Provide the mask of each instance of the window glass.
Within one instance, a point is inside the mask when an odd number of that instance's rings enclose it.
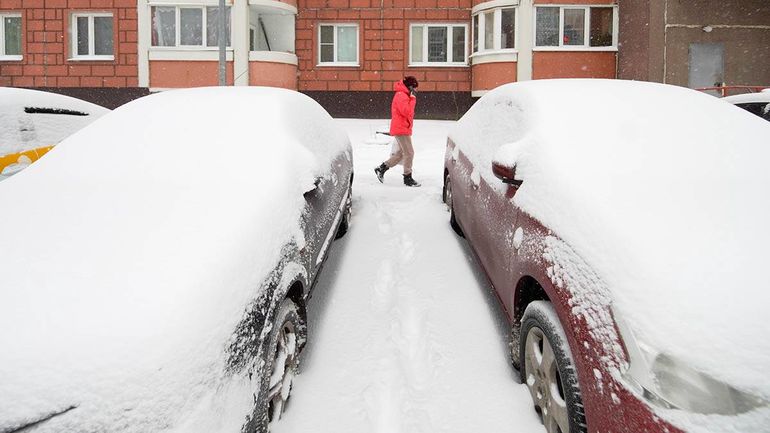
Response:
[[[151,17],[152,15],[152,46],[176,46],[176,7],[152,7]]]
[[[113,55],[113,17],[94,17],[94,31],[95,55]]]
[[[585,9],[564,9],[564,22],[563,45],[584,45],[585,37]]]
[[[203,10],[199,8],[180,8],[180,45],[199,46],[203,44],[203,37],[202,33],[203,29],[202,22],[203,14]]]
[[[479,21],[479,16],[474,14],[472,23],[473,29],[473,52],[478,52],[479,46],[479,29],[478,25]]]
[[[89,19],[88,17],[76,17],[77,41],[76,54],[81,56],[89,54],[89,27],[88,23]]]
[[[207,7],[206,10],[207,17],[206,32],[207,46],[214,47],[219,46],[219,22],[220,18],[219,13],[219,7]],[[225,26],[226,40],[226,45],[231,46],[231,18],[230,7],[226,6],[226,22]]]
[[[484,42],[485,40],[484,47],[485,50],[490,50],[494,49],[494,11],[491,11],[484,13],[485,27]]]
[[[559,46],[559,21],[560,9],[557,7],[538,7],[536,10],[536,46]]]
[[[447,62],[447,27],[428,27],[428,62]]]
[[[4,17],[4,37],[5,42],[3,55],[21,55],[21,17]]]
[[[460,63],[465,62],[465,27],[460,26],[456,26],[452,28],[453,41],[452,43],[453,49],[452,58],[452,62],[456,62]]]
[[[423,46],[424,28],[421,26],[412,26],[411,29],[411,62],[416,63],[423,62]]]
[[[613,8],[601,7],[592,7],[590,10],[590,46],[596,47],[613,46]]]
[[[357,62],[357,28],[350,26],[339,26],[337,29],[337,62]]]
[[[501,9],[501,38],[500,49],[508,49],[515,48],[515,9],[511,8]]]

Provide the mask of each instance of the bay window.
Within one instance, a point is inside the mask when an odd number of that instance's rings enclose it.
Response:
[[[152,6],[151,11],[151,26],[152,30],[151,41],[153,47],[219,47],[219,6]],[[226,11],[226,24],[225,29],[227,47],[231,42],[231,7],[227,6]]]
[[[465,66],[467,62],[467,25],[463,24],[411,24],[410,29],[410,66]]]
[[[616,8],[612,6],[537,6],[536,10],[535,29],[535,47],[549,47],[569,49],[584,48],[588,49],[597,48],[613,48],[617,47]]]
[[[474,34],[473,43],[473,47],[474,53],[486,51],[490,51],[511,50],[515,49],[516,31],[516,8],[512,7],[499,8],[484,10],[473,16],[473,30]]]

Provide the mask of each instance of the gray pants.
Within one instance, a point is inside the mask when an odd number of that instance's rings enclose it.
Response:
[[[393,137],[397,140],[399,150],[388,159],[384,164],[391,168],[403,161],[403,171],[405,175],[411,174],[414,155],[414,150],[411,139],[411,136],[401,135],[397,135]]]

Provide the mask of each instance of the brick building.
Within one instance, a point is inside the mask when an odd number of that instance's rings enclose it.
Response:
[[[502,83],[532,79],[564,77],[628,77],[662,81],[667,80],[642,63],[657,56],[657,27],[669,28],[669,23],[659,23],[656,4],[667,0],[329,0],[228,0],[227,80],[229,84],[280,86],[305,92],[323,104],[333,115],[387,117],[393,81],[412,74],[420,80],[418,116],[457,118],[479,96]],[[218,0],[0,0],[0,85],[49,88],[111,107],[153,90],[217,84]],[[770,45],[761,31],[733,37],[757,38],[766,51]],[[696,0],[702,3],[719,2],[716,14],[730,7],[723,4],[744,1]],[[767,12],[766,0],[748,0]],[[687,10],[681,1],[672,10]]]

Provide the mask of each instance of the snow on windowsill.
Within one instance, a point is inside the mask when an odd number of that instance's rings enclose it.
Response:
[[[19,61],[23,60],[23,56],[19,55],[0,55],[0,61]]]
[[[410,68],[466,68],[470,66],[468,63],[435,63],[424,62],[420,63],[411,63],[407,66]]]
[[[533,50],[535,52],[564,51],[581,52],[617,52],[618,50],[617,46],[607,47],[600,47],[578,46],[562,46],[558,47],[534,47]]]
[[[72,57],[67,59],[67,61],[71,61],[75,62],[80,61],[115,61],[114,56],[75,56],[77,57]]]

